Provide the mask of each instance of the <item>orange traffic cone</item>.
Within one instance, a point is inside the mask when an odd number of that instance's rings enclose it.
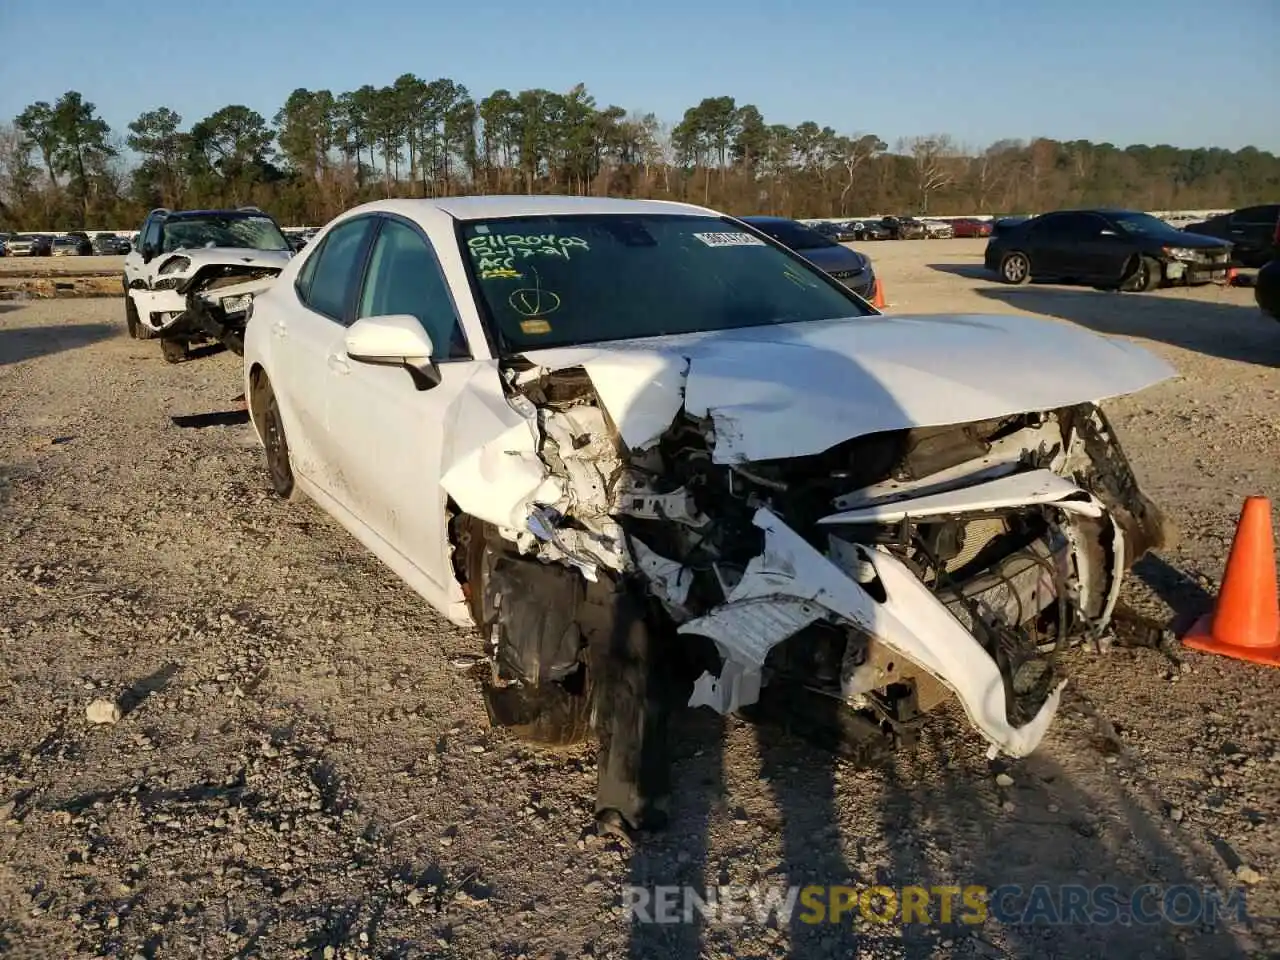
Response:
[[[1253,496],[1246,499],[1228,559],[1226,571],[1214,612],[1198,621],[1183,639],[1184,645],[1193,649],[1219,654],[1263,665],[1280,666],[1280,618],[1270,505],[1266,497]]]
[[[878,309],[885,309],[886,303],[883,292],[883,285],[881,279],[877,277],[874,284],[872,300],[872,306]]]

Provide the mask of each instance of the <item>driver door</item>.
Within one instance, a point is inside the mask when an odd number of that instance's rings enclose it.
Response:
[[[405,366],[362,362],[351,358],[345,348],[345,328],[336,332],[325,357],[325,416],[333,467],[331,493],[363,530],[355,532],[391,566],[411,580],[414,572],[443,589],[451,575],[441,477],[443,453],[457,398],[476,370],[454,304],[430,242],[416,225],[392,216],[380,217],[370,256],[360,283],[353,322],[365,317],[413,315],[431,337],[440,382],[421,390]]]

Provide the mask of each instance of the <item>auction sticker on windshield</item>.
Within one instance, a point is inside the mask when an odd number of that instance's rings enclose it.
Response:
[[[765,242],[747,232],[733,232],[696,233],[692,235],[709,247],[748,246],[765,246]]]

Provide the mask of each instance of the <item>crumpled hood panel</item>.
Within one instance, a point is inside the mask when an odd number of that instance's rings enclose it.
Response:
[[[1067,323],[1012,315],[893,315],[762,327],[526,352],[529,361],[552,370],[583,366],[627,445],[636,449],[656,441],[683,405],[692,416],[711,416],[717,432],[713,460],[724,463],[813,455],[851,438],[886,430],[947,425],[1102,400],[1134,392],[1175,375],[1173,368],[1146,350],[1127,341],[1103,337]]]
[[[166,260],[174,256],[182,256],[191,260],[191,266],[180,273],[185,274],[193,274],[203,267],[211,264],[218,265],[243,265],[255,268],[282,270],[292,257],[292,251],[273,251],[248,248],[233,248],[223,247],[205,248],[195,248],[174,250],[163,256]]]

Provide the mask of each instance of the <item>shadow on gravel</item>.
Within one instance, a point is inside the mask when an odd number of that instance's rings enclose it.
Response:
[[[979,263],[952,263],[948,264],[932,263],[926,265],[931,269],[940,272],[969,279],[982,280],[994,280],[995,276]]]
[[[993,762],[990,781],[962,775],[937,777],[952,764],[945,740],[922,745],[915,754],[900,757],[887,776],[880,828],[892,850],[893,876],[883,879],[888,886],[956,887],[951,923],[941,922],[938,898],[929,900],[933,931],[923,924],[891,929],[890,936],[901,944],[906,957],[923,960],[951,941],[963,956],[1059,957],[1244,958],[1247,953],[1230,928],[1241,924],[1228,900],[1235,891],[1212,888],[1209,851],[1193,851],[1164,835],[1158,822],[1117,787],[1104,800],[1078,788],[1045,750],[1015,764]],[[984,923],[965,922],[976,914],[962,892],[972,884],[986,888],[987,917]],[[1203,920],[1214,896],[1221,897],[1216,923]],[[1004,789],[993,778],[1008,769],[1014,784]],[[922,832],[931,836],[927,845],[914,839]],[[961,948],[971,938],[971,952]],[[1118,817],[1107,807],[1119,806]]]
[[[215,426],[232,426],[245,425],[250,422],[248,410],[233,410],[187,415],[179,415],[171,416],[170,420],[178,427],[200,429]]]
[[[678,923],[632,923],[629,956],[635,960],[696,960],[708,956],[840,958],[874,953],[923,960],[939,955],[963,957],[1059,957],[1243,958],[1248,955],[1233,931],[1244,929],[1230,898],[1238,891],[1212,887],[1213,856],[1166,836],[1158,820],[1128,797],[1122,785],[1098,797],[1075,785],[1047,751],[1016,763],[993,761],[988,776],[975,776],[973,758],[955,755],[956,738],[974,735],[943,716],[928,724],[920,747],[859,773],[856,767],[771,726],[755,727],[762,769],[780,809],[781,821],[761,820],[725,805],[723,738],[727,724],[718,716],[686,711],[671,726],[675,764],[671,827],[639,843],[632,855],[629,883],[657,895],[656,887],[690,888],[706,897],[709,888],[730,883],[730,870],[739,858],[749,858],[762,837],[778,832],[782,838],[782,863],[750,879],[762,897],[769,888],[843,885],[853,888],[853,902],[840,922],[815,921],[799,899],[792,912],[761,924],[756,904],[738,891],[740,923],[704,920],[695,909]],[[841,827],[835,776],[837,766],[869,793],[878,793],[879,816]],[[874,912],[894,916],[886,923],[864,919],[858,896],[876,886],[888,889],[868,902]],[[787,931],[787,948],[767,928],[775,926]],[[994,777],[1007,770],[1013,785],[1001,788]],[[716,861],[710,860],[713,821],[716,826]],[[677,914],[686,904],[682,897],[672,901]],[[845,860],[844,848],[855,850],[853,862]],[[1108,762],[1099,745],[1099,769]],[[1216,908],[1216,923],[1202,920]],[[826,890],[815,902],[830,904]]]
[[[1134,565],[1133,572],[1174,612],[1170,628],[1179,634],[1197,618],[1213,609],[1214,597],[1191,576],[1153,553],[1148,553]]]
[[[1067,320],[1103,334],[1143,338],[1224,359],[1266,366],[1280,366],[1280,325],[1262,314],[1255,306],[1213,302],[1152,295],[1109,293],[1089,290],[986,287],[975,290],[981,296],[1023,311]]]
[[[166,689],[174,675],[181,669],[176,663],[167,664],[151,674],[133,683],[121,696],[118,701],[123,716],[127,716],[139,706],[150,696]]]
[[[114,336],[116,332],[114,325],[102,323],[81,323],[49,326],[0,329],[0,366],[16,363],[88,345]]]

